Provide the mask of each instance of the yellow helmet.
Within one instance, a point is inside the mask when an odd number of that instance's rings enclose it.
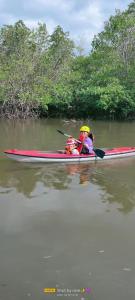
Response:
[[[80,132],[84,131],[85,132],[90,133],[90,127],[86,126],[82,126],[80,129]]]

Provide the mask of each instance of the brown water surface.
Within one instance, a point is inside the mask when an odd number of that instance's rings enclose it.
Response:
[[[135,224],[135,158],[120,159],[80,164],[37,164],[21,163],[13,161],[4,156],[3,151],[8,148],[52,150],[63,149],[66,138],[56,132],[56,128],[60,129],[77,137],[82,122],[58,120],[16,121],[8,121],[2,120],[0,124],[0,138],[1,142],[0,149],[0,300],[20,300],[31,299],[35,300],[54,299],[53,295],[44,293],[42,289],[51,287],[61,289],[54,294],[59,299],[74,299],[109,300],[135,300],[135,236],[134,232]],[[96,147],[135,146],[135,122],[127,123],[92,121],[91,126],[95,136]],[[90,287],[90,291],[81,292],[81,288]]]

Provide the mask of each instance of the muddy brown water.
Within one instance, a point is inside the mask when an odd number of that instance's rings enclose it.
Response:
[[[3,151],[9,148],[50,150],[63,149],[66,138],[56,132],[56,127],[78,138],[81,121],[76,122],[73,120],[69,122],[63,120],[9,121],[1,120],[0,125],[0,138],[1,142],[0,149],[0,300],[20,300],[31,299],[36,300],[49,299],[68,299],[121,300],[135,300],[135,178],[135,158],[130,158],[78,164],[37,164],[21,163],[13,161],[4,156]],[[103,148],[119,146],[135,146],[135,122],[110,122],[92,121],[90,124],[94,133],[96,146]],[[53,295],[44,288],[57,288]]]

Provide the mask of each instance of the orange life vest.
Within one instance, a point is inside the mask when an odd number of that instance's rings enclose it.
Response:
[[[65,149],[65,153],[68,154],[72,154],[71,149],[70,151],[70,146],[66,146]]]

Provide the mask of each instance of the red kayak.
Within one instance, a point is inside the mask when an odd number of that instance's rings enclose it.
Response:
[[[88,155],[84,154],[76,155],[66,154],[65,155],[64,150],[53,151],[49,151],[29,150],[19,150],[15,149],[5,150],[4,152],[8,157],[17,161],[24,162],[41,162],[45,163],[50,162],[58,163],[62,162],[66,163],[71,162],[78,162],[93,161],[98,160],[102,161],[108,159],[120,158],[124,158],[132,156],[135,156],[135,147],[118,147],[120,148],[115,148],[104,150],[105,154],[103,158],[98,157],[94,154],[90,154]]]

